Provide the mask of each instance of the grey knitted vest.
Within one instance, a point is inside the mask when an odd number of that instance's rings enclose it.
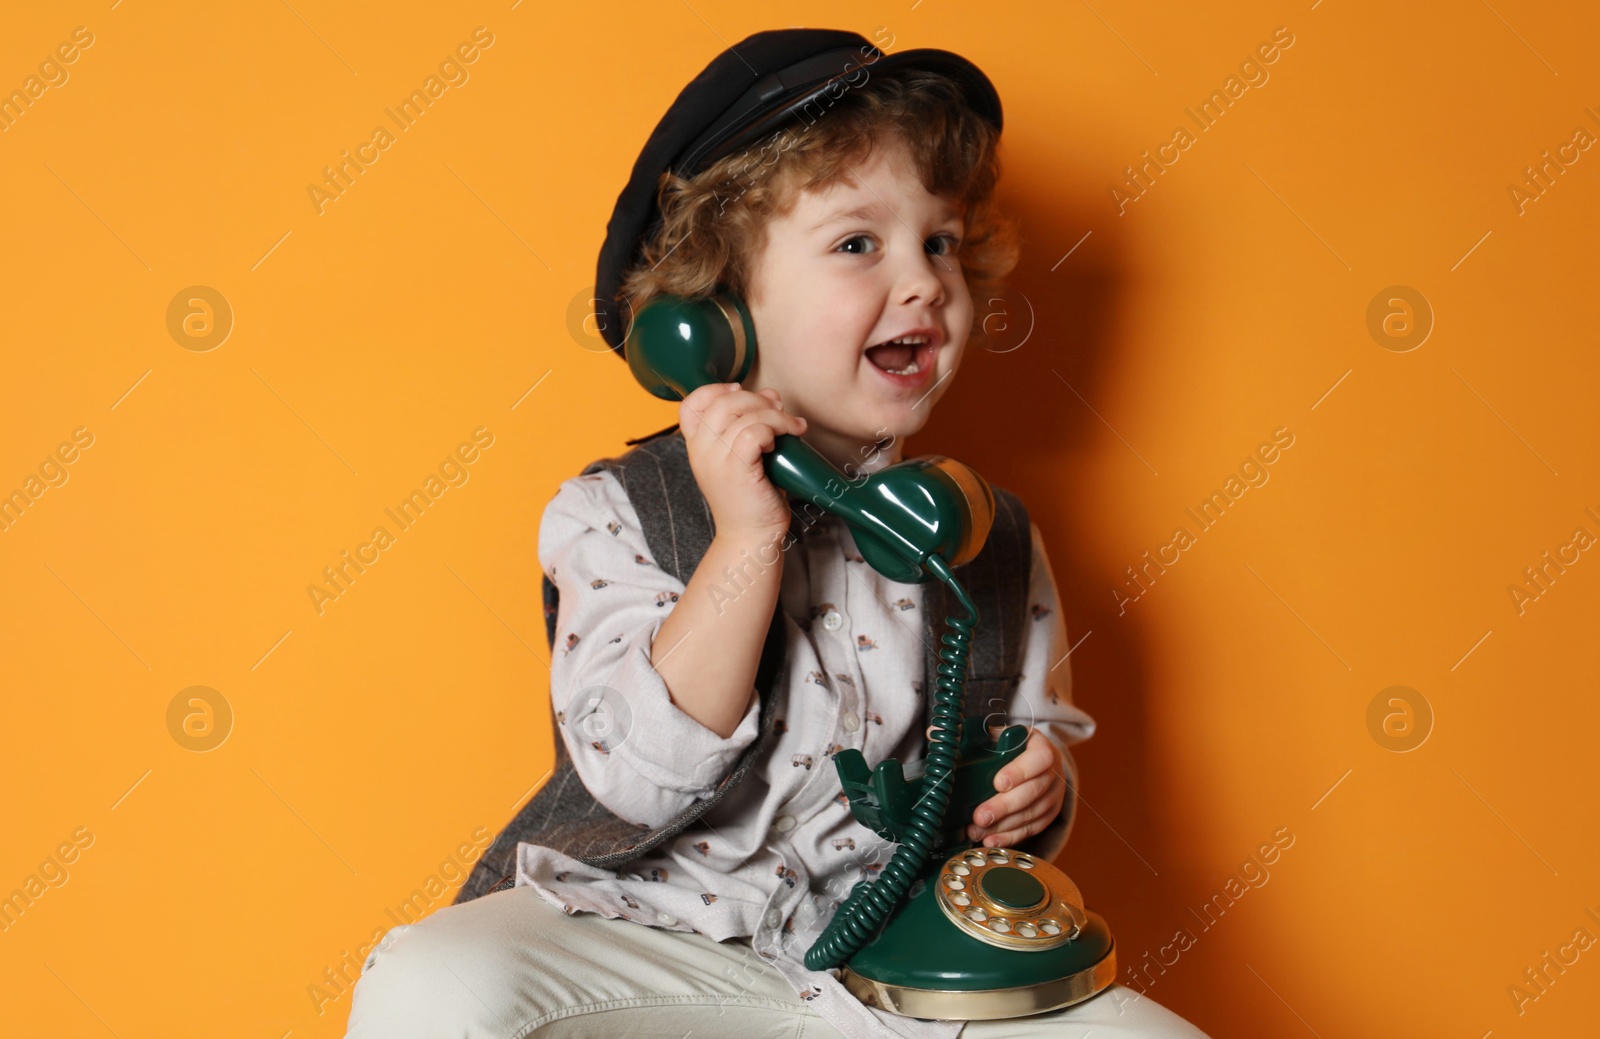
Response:
[[[553,774],[497,835],[453,901],[455,905],[514,884],[519,842],[551,847],[596,867],[615,869],[662,846],[709,811],[771,749],[778,736],[773,726],[779,683],[785,679],[785,628],[780,598],[767,634],[754,683],[759,695],[758,736],[708,796],[697,800],[664,825],[652,828],[620,819],[596,801],[580,780],[558,731],[554,738],[556,761]],[[1031,545],[1029,517],[1020,498],[995,485],[996,517],[980,554],[954,573],[978,608],[981,620],[973,632],[964,700],[963,716],[979,719],[1004,707],[1019,680],[1021,638],[1026,621]],[[641,439],[625,453],[591,462],[582,474],[608,469],[619,479],[638,515],[655,564],[687,585],[712,538],[715,524],[688,462],[685,439],[677,426]],[[931,725],[940,646],[947,616],[958,606],[941,581],[923,584],[924,693]],[[558,596],[547,576],[542,580],[547,639],[554,650]],[[798,540],[808,521],[793,509],[789,535]]]

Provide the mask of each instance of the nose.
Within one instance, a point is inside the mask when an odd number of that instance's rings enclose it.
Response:
[[[903,255],[907,255],[897,282],[895,295],[898,302],[903,303],[921,302],[929,306],[937,305],[945,301],[944,283],[941,277],[942,272],[953,269],[954,259],[942,255],[929,253],[923,243],[918,243],[914,250],[908,248]]]

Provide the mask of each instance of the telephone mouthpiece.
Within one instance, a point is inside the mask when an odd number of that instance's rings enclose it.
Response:
[[[957,493],[950,501],[960,510],[961,517],[957,525],[960,535],[952,556],[946,559],[952,570],[972,560],[982,549],[993,525],[996,509],[995,497],[988,481],[966,464],[942,455],[934,455],[926,457],[931,466],[946,477]]]

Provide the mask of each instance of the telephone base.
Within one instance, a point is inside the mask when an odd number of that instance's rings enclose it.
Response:
[[[1076,884],[1053,864],[1016,849],[972,846],[929,865],[910,887],[909,898],[891,912],[876,935],[841,967],[841,982],[862,1002],[905,1017],[957,1020],[1003,1019],[1044,1013],[1094,997],[1114,982],[1117,970],[1114,942],[1104,918],[1085,908]]]
[[[966,990],[923,988],[877,980],[859,975],[848,966],[840,968],[842,984],[860,1001],[898,1015],[929,1019],[956,1020],[987,1020],[1029,1016],[1052,1011],[1090,999],[1114,983],[1118,969],[1114,946],[1102,918],[1091,910],[1087,912],[1092,926],[1106,935],[1107,946],[1104,956],[1096,962],[1062,978],[1036,984],[1002,988]]]

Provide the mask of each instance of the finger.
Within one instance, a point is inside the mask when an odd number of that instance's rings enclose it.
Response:
[[[788,433],[797,434],[806,428],[805,420],[770,409],[745,415],[729,432],[729,447],[735,455],[752,467],[759,461],[760,455],[774,448],[777,435]]]
[[[752,426],[763,426],[775,434],[788,434],[807,428],[807,422],[803,417],[789,414],[773,407],[760,410],[753,410],[739,415],[729,426],[724,434],[730,442],[746,429]]]
[[[1000,826],[982,830],[971,836],[973,840],[990,847],[1012,844],[1042,830],[1059,813],[1060,807],[1049,802],[1039,802],[1027,811],[1011,817]]]
[[[768,424],[758,421],[751,421],[740,424],[737,428],[727,431],[730,453],[753,470],[757,468],[761,455],[770,450],[775,442],[775,437]]]
[[[1048,802],[1040,802],[1039,809],[1019,818],[1016,822],[1005,822],[1001,827],[981,838],[980,843],[988,847],[1013,846],[1026,838],[1042,831],[1056,818],[1060,810],[1059,803],[1053,806]]]
[[[738,384],[726,382],[709,382],[697,387],[684,397],[683,402],[692,405],[695,411],[704,412],[714,401],[731,393],[740,392]]]
[[[1059,752],[1054,743],[1036,729],[1031,734],[1023,752],[996,773],[995,782],[996,789],[1003,792],[1029,779],[1060,767]]]
[[[1028,780],[1012,790],[995,796],[980,804],[974,811],[973,822],[980,826],[991,827],[1004,818],[1023,809],[1045,795],[1055,778],[1052,774],[1046,773]]]
[[[1064,797],[1065,784],[1056,777],[1046,775],[1029,782],[1039,784],[1032,796],[1021,803],[1012,802],[1008,810],[999,810],[988,824],[980,824],[984,832],[992,833],[1011,827],[1018,817],[1025,816],[1039,805],[1054,803],[1059,805]]]
[[[993,826],[969,828],[969,837],[974,840],[982,840],[986,845],[997,846],[1014,842],[1042,830],[1048,821],[1055,818],[1064,803],[1062,791],[1051,790],[1022,809],[1003,818]]]
[[[698,445],[703,452],[715,444],[731,451],[742,417],[754,411],[768,409],[771,403],[761,395],[724,385],[724,393],[708,395],[703,404],[697,408],[698,428]]]
[[[752,391],[733,390],[715,398],[704,409],[703,420],[721,438],[730,444],[739,430],[742,419],[754,416],[772,417],[769,413],[786,414],[774,408],[772,400],[764,394]]]
[[[715,400],[737,389],[736,384],[724,383],[707,383],[696,388],[682,399],[679,410],[679,424],[686,437],[693,436],[704,425],[707,411]]]

